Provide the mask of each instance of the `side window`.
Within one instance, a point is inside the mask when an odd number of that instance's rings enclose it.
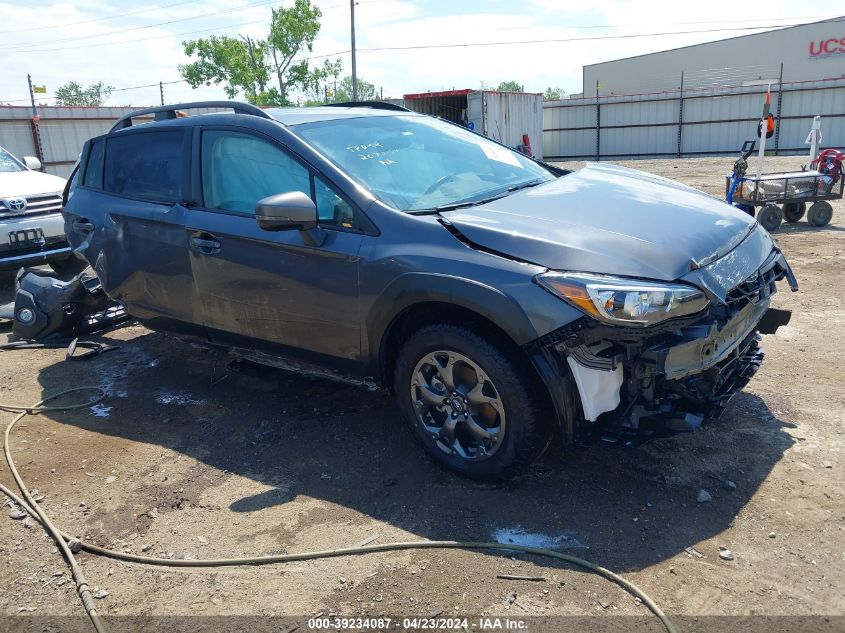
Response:
[[[83,180],[81,185],[97,189],[103,189],[103,172],[104,164],[105,140],[99,140],[92,143],[88,156]]]
[[[181,185],[183,174],[183,130],[162,130],[117,135],[108,139],[105,155],[104,188],[108,192],[135,198],[167,203],[175,203],[181,200]]]
[[[315,199],[318,212],[318,216],[320,224],[345,228],[353,228],[354,224],[354,217],[352,208],[349,203],[341,197],[318,176],[314,176],[315,194]]]
[[[202,187],[205,207],[246,215],[254,215],[255,204],[263,198],[280,193],[299,191],[311,195],[309,171],[291,156],[269,142],[250,135],[236,132],[211,130],[203,132],[201,153]]]

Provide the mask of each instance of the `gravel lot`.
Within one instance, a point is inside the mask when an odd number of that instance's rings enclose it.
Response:
[[[684,616],[731,615],[845,615],[845,512],[843,508],[845,285],[845,204],[837,200],[831,226],[785,225],[776,234],[802,286],[794,295],[782,284],[773,304],[794,310],[791,324],[763,340],[768,360],[723,417],[700,433],[654,442],[630,452],[613,449],[551,451],[527,474],[503,486],[482,485],[459,479],[434,466],[399,422],[397,409],[385,394],[246,364],[223,380],[230,357],[133,325],[104,336],[121,349],[85,363],[66,363],[60,350],[4,352],[0,357],[0,403],[32,404],[51,392],[89,383],[106,388],[110,397],[97,409],[26,418],[10,442],[26,482],[46,495],[42,506],[60,527],[107,547],[176,558],[211,558],[312,550],[400,540],[515,538],[555,546],[620,572],[647,592],[667,613]],[[649,611],[614,584],[569,566],[523,556],[462,551],[393,552],[284,565],[182,571],[123,563],[83,554],[79,557],[90,582],[110,594],[96,603],[104,615],[356,615],[593,615],[586,628],[604,629],[616,615],[649,616]],[[63,561],[41,529],[10,518],[8,507],[0,513],[0,615],[80,615],[81,607]],[[629,164],[720,195],[732,158],[636,161]],[[768,170],[798,168],[802,158],[770,159]],[[0,277],[0,302],[11,299],[13,278]],[[501,580],[497,574],[545,576],[546,582]],[[731,549],[734,560],[721,560],[720,547]],[[4,462],[0,481],[14,485]],[[701,488],[713,499],[698,503]],[[643,630],[660,630],[647,618]]]

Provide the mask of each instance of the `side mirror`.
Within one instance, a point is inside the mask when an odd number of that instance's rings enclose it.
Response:
[[[305,231],[315,228],[317,224],[317,209],[311,197],[302,192],[296,191],[269,196],[257,202],[255,211],[258,224],[262,229],[269,231],[296,230]]]
[[[41,162],[38,158],[30,156],[23,157],[23,161],[26,167],[30,170],[36,171],[41,170],[42,166]]]

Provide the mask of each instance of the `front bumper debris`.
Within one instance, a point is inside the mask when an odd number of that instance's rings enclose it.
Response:
[[[43,341],[71,338],[110,328],[124,322],[129,319],[122,305],[110,299],[103,290],[97,278],[83,273],[67,281],[60,280],[46,272],[35,269],[21,269],[16,278],[16,291],[13,312],[13,333],[21,339]]]
[[[561,416],[564,440],[578,443],[599,442],[630,447],[651,438],[696,430],[708,420],[720,417],[731,398],[745,387],[763,362],[760,334],[770,334],[789,322],[791,312],[770,308],[776,282],[785,278],[794,290],[798,285],[781,253],[775,250],[760,269],[727,292],[724,303],[714,302],[705,313],[674,320],[645,329],[604,325],[586,316],[536,341],[531,356],[551,387],[558,412],[574,403],[582,405],[575,415]],[[546,377],[549,372],[557,374],[552,382]]]

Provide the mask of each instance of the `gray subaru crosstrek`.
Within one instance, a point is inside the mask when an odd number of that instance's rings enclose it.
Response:
[[[777,282],[785,277],[794,291],[798,287],[782,252],[755,219],[713,197],[670,180],[612,165],[594,163],[572,173],[538,162],[457,125],[382,103],[266,110],[235,102],[207,102],[141,110],[119,120],[108,134],[88,140],[65,195],[65,229],[74,250],[89,260],[106,292],[138,320],[154,329],[197,336],[271,364],[283,361],[373,382],[393,390],[403,417],[428,453],[448,468],[472,477],[495,478],[509,475],[538,457],[553,442],[634,445],[651,437],[692,430],[721,413],[729,398],[746,384],[762,360],[758,337],[787,322],[790,314],[768,307]],[[230,111],[186,117],[184,110],[223,106]],[[133,118],[152,114],[156,121],[133,126]]]

